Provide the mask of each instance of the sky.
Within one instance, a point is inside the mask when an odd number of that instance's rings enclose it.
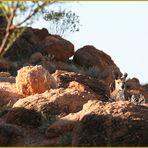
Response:
[[[148,68],[146,68],[148,55],[148,2],[116,2],[92,2],[88,1],[86,2],[68,2],[65,4],[59,5],[63,8],[67,8],[67,10],[71,10],[77,14],[80,18],[81,27],[79,32],[71,34],[65,38],[70,41],[74,44],[76,50],[86,45],[93,45],[98,49],[103,51],[109,55],[110,55],[113,60],[120,69],[122,73],[127,72],[129,78],[137,77],[142,84],[148,83]],[[32,27],[42,28],[43,27],[48,28],[48,22],[41,21]],[[58,5],[54,5],[49,8],[54,9],[58,8]]]

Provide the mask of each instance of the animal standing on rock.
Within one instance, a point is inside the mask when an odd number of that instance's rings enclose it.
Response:
[[[125,101],[125,94],[124,96],[125,88],[125,84],[126,78],[128,74],[126,73],[120,77],[119,76],[117,73],[114,81],[110,86],[110,95],[111,101]]]

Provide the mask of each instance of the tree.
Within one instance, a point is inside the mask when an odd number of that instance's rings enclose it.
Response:
[[[64,9],[65,10],[53,11],[53,10],[50,12],[46,13],[45,17],[44,18],[45,20],[49,22],[49,29],[50,33],[57,34],[61,36],[65,36],[71,33],[79,31],[80,24],[79,17],[80,16],[77,16],[74,12],[70,11],[65,12],[67,11]]]
[[[43,13],[44,13],[44,9],[48,6],[54,3],[55,2],[27,2],[14,1],[10,2],[0,2],[0,15],[1,21],[4,21],[5,19],[6,25],[3,26],[5,30],[4,32],[4,36],[1,42],[0,47],[0,54],[1,56],[16,39],[23,31],[24,30],[22,30],[18,32],[17,33],[15,29],[23,25],[29,25],[33,23],[37,18],[38,14]]]

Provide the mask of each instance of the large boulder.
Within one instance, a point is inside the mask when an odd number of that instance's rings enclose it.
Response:
[[[25,108],[30,110],[31,109],[36,111],[40,113],[47,118],[53,117],[57,115],[67,115],[67,114],[76,112],[81,110],[83,105],[84,104],[89,100],[96,100],[98,99],[95,93],[87,87],[77,82],[72,82],[68,85],[70,86],[66,89],[61,88],[57,89],[52,89],[48,91],[45,92],[45,93],[33,95],[19,100],[13,105],[13,108],[16,108],[20,107]]]
[[[62,37],[55,35],[49,35],[49,37],[48,35],[42,43],[43,49],[44,47],[43,53],[46,53],[48,55],[54,55],[54,58],[59,61],[67,61],[70,57],[74,55],[74,45],[70,42],[67,40],[62,38]]]
[[[148,137],[147,129],[148,131],[148,119],[147,115],[148,109],[146,106],[137,106],[125,101],[122,101],[110,103],[104,103],[100,101],[94,100],[90,100],[84,105],[82,110],[76,113],[70,114],[58,120],[49,126],[45,133],[46,137],[51,139],[52,138],[58,137],[61,135],[65,135],[70,132],[72,136],[72,140],[70,145],[69,146],[100,146],[145,146],[148,144],[147,139],[148,141],[147,135]]]
[[[35,35],[32,28],[22,28],[24,27],[16,29],[15,28],[15,33],[18,37],[19,36],[15,41],[3,55],[5,57],[9,58],[9,60],[14,61],[19,61],[23,62],[28,60],[30,58],[31,54],[39,50],[39,46],[40,40],[36,34]]]
[[[100,50],[95,48],[94,46],[88,45],[86,46],[85,46],[77,50],[74,55],[73,59],[76,64],[87,67],[94,67],[94,66],[99,68],[100,70],[99,78],[100,77],[102,79],[106,80],[108,84],[109,83],[112,82],[115,76],[115,73],[117,73],[121,75],[121,73],[119,69],[109,55],[108,55],[104,52]]]
[[[16,84],[18,92],[23,95],[32,95],[38,93],[42,93],[52,88],[56,88],[56,84],[57,85],[55,80],[54,77],[49,74],[48,71],[41,66],[40,65],[38,66],[28,66],[24,67],[18,71],[18,73],[16,79]]]
[[[24,134],[20,128],[13,125],[7,124],[0,124],[0,146],[16,146],[20,144],[22,139],[24,139]]]
[[[16,108],[12,108],[5,116],[6,123],[17,124],[15,125],[26,126],[37,127],[41,125],[41,117],[40,113],[37,112],[33,110],[29,110],[24,108],[20,108],[18,107]]]
[[[93,66],[97,66],[101,69],[103,69],[109,66],[116,66],[114,62],[109,55],[108,55],[102,51],[97,49],[94,46],[88,45],[86,46],[85,46],[77,50],[74,55],[74,58],[73,58],[75,62],[76,63],[80,65],[88,67]]]
[[[0,57],[0,71],[8,71],[10,69],[11,65],[10,61],[2,57]]]
[[[15,77],[13,77],[8,73],[4,72],[0,72],[0,116],[2,112],[6,112],[4,111],[8,109],[19,99],[23,97],[19,94],[18,94],[15,83]]]
[[[72,144],[74,146],[145,146],[148,144],[147,139],[148,133],[146,132],[148,129],[148,120],[147,116],[148,108],[144,106],[135,106],[127,102],[114,102],[116,103],[107,104],[103,107],[102,105],[102,114],[100,109],[92,112],[91,113],[84,116],[83,117],[79,124],[75,127],[74,132],[74,134]]]
[[[145,88],[141,85],[139,80],[136,78],[131,78],[133,79],[128,79],[126,82],[126,87],[125,96],[128,101],[132,96],[133,95],[138,97],[138,99],[140,95],[143,95],[145,98],[145,102],[148,103],[148,94]]]
[[[105,83],[101,80],[87,76],[79,73],[63,71],[64,70],[57,70],[53,75],[58,83],[59,87],[67,88],[67,87],[71,81],[75,81],[85,85],[89,87],[92,90],[98,95],[100,100],[104,101],[108,101],[109,95],[109,89]]]

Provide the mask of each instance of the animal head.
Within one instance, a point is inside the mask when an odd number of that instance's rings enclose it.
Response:
[[[110,92],[113,92],[115,90],[120,91],[125,90],[125,84],[126,78],[128,74],[126,73],[120,77],[118,74],[115,74],[115,78],[114,82],[110,85]]]

